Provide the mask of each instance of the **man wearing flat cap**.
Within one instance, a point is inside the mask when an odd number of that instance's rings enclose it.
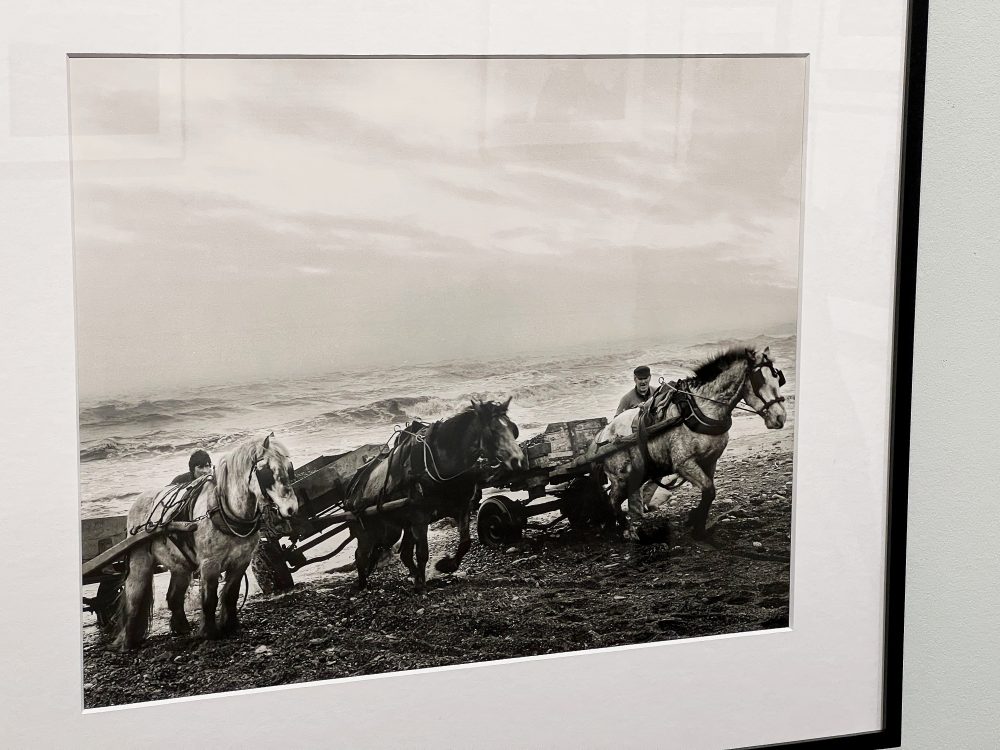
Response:
[[[650,382],[650,368],[644,365],[634,368],[634,388],[630,390],[621,398],[616,412],[616,416],[624,411],[637,407],[644,403],[651,395]]]

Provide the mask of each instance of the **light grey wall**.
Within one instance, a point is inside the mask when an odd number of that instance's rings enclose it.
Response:
[[[1000,246],[1000,6],[996,0],[966,0],[959,2],[931,2],[916,323],[905,647],[903,747],[907,750],[1000,749],[1000,493],[996,482],[1000,463]]]

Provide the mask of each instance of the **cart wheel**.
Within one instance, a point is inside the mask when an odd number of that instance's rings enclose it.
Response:
[[[262,592],[267,595],[284,592],[292,589],[294,585],[294,580],[285,560],[279,542],[269,539],[262,538],[251,560],[251,568]]]
[[[480,542],[486,546],[496,548],[503,547],[517,541],[521,538],[524,527],[524,523],[521,506],[508,498],[498,495],[488,499],[480,506],[477,517],[477,532]]]
[[[572,482],[563,493],[560,509],[574,528],[591,528],[603,523],[610,518],[610,506],[606,492],[595,480],[589,477],[579,477]]]
[[[96,595],[90,605],[96,617],[98,625],[102,630],[109,631],[113,629],[117,623],[120,598],[124,588],[124,575],[121,578],[100,582]]]

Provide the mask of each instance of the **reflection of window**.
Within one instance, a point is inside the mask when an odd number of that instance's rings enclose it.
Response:
[[[560,159],[572,156],[564,149],[568,146],[632,142],[641,141],[643,94],[646,89],[644,68],[650,60],[638,58],[587,58],[570,60],[536,59],[513,60],[486,60],[483,123],[483,146],[487,148],[518,146],[560,146]]]
[[[161,62],[157,59],[129,59],[112,61],[84,58],[74,60],[71,80],[74,110],[73,133],[78,136],[101,135],[142,135],[157,134],[160,130],[161,68],[178,66],[176,61]],[[98,69],[99,73],[92,73],[88,68]]]
[[[609,70],[601,77],[590,75],[586,69],[576,69],[566,66],[561,66],[547,76],[535,102],[533,119],[538,122],[554,122],[606,120],[619,120],[625,117],[627,92],[624,70],[620,65],[617,70]]]
[[[182,159],[184,154],[183,120],[184,116],[184,69],[197,61],[174,58],[121,58],[71,57],[69,64],[69,88],[73,161],[118,162],[133,160]]]

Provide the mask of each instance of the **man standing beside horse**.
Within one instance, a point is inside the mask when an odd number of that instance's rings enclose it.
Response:
[[[644,365],[635,368],[633,372],[634,378],[634,387],[627,392],[620,400],[615,415],[616,416],[627,410],[635,408],[642,405],[651,396],[650,381],[651,373],[649,367]]]

